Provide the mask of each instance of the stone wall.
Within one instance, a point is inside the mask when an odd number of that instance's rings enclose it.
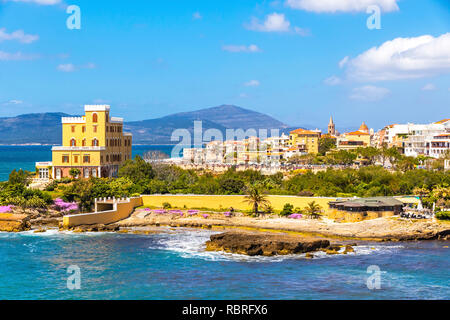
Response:
[[[80,214],[64,216],[63,219],[63,225],[65,228],[69,228],[81,225],[110,224],[124,219],[130,216],[134,209],[134,208],[142,205],[142,197],[135,197],[137,198],[113,199],[96,199],[96,212],[92,213]],[[100,211],[106,209],[106,211]]]

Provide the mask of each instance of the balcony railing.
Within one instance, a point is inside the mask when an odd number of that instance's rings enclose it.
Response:
[[[102,146],[83,146],[79,147],[73,146],[54,146],[53,148],[52,146],[52,151],[102,151],[106,150],[106,147]]]

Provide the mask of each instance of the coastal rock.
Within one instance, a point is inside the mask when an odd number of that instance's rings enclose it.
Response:
[[[330,244],[329,240],[310,238],[304,238],[287,235],[280,235],[261,233],[228,232],[220,234],[212,235],[209,241],[206,242],[206,251],[222,251],[247,255],[252,256],[262,255],[267,256],[279,255],[296,254],[316,251],[319,249],[328,247]]]
[[[52,218],[38,217],[40,218],[32,219],[31,218],[30,223],[34,226],[51,226],[58,227],[61,220],[61,219],[56,218]]]
[[[74,232],[112,232],[117,231],[119,230],[119,226],[114,224],[108,225],[98,224],[94,224],[96,225],[81,225],[76,227],[71,230]]]
[[[7,232],[19,232],[26,231],[30,229],[30,225],[28,216],[27,215],[15,214],[0,214],[0,231]]]

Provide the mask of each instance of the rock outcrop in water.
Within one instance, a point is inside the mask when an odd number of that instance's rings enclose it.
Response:
[[[25,231],[30,229],[30,224],[29,219],[27,215],[15,214],[11,214],[5,213],[7,214],[0,214],[0,231],[7,232],[20,232]]]
[[[304,238],[289,235],[269,234],[262,234],[238,232],[227,232],[220,234],[212,235],[206,243],[206,251],[222,251],[253,256],[261,255],[266,256],[294,254],[312,252],[330,246],[330,242],[324,239]]]

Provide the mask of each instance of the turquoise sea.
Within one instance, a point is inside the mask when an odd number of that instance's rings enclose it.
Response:
[[[319,255],[311,261],[300,256],[272,257],[252,257],[204,251],[204,244],[212,231],[180,229],[173,231],[166,229],[162,234],[144,235],[101,233],[79,234],[51,231],[41,234],[27,232],[15,234],[0,233],[0,299],[450,299],[450,266],[449,242],[367,243],[355,247],[357,253],[346,255]],[[377,266],[380,270],[380,289],[368,290],[367,283],[369,266]],[[67,287],[69,266],[79,268],[80,289],[71,290]],[[69,284],[75,283],[71,277]]]
[[[0,299],[450,299],[450,242],[367,243],[357,246],[355,254],[330,256],[320,255],[310,261],[300,256],[274,257],[249,257],[204,251],[204,246],[212,231],[181,229],[174,230],[164,229],[161,234],[145,235],[102,233],[62,233],[55,231],[40,233],[25,232],[16,234],[0,233]],[[14,169],[34,170],[34,162],[51,160],[51,146],[0,146],[0,180],[6,180],[10,171]],[[69,290],[67,284],[69,266],[80,267],[80,290]],[[370,275],[366,269],[371,266],[377,266],[380,270],[380,289],[369,290],[366,282]],[[134,155],[150,150],[158,150],[171,153],[171,146],[133,146]]]
[[[0,181],[8,180],[9,173],[15,169],[21,169],[31,171],[35,171],[35,163],[41,161],[51,161],[52,157],[51,150],[52,146],[0,146]],[[136,155],[141,155],[150,150],[158,150],[170,155],[173,147],[169,145],[151,145],[147,146],[143,145],[138,145],[132,147],[133,157]]]

